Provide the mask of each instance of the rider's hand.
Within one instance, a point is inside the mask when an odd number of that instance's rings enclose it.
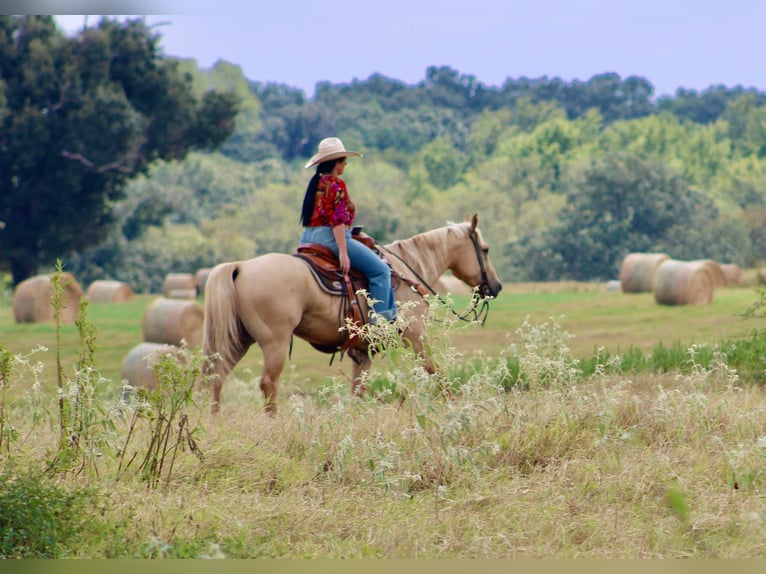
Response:
[[[344,275],[349,273],[350,269],[350,261],[347,253],[344,252],[339,254],[339,258],[340,268],[341,271]]]

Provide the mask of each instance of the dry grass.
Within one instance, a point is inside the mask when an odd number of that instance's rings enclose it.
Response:
[[[91,485],[103,495],[76,544],[65,549],[69,557],[390,558],[754,558],[766,556],[766,469],[766,398],[763,388],[746,382],[720,361],[706,368],[697,365],[685,374],[577,377],[572,371],[578,338],[608,343],[614,353],[620,327],[637,343],[641,332],[656,345],[658,328],[673,340],[699,339],[706,326],[716,334],[742,330],[731,310],[748,306],[756,296],[744,290],[722,290],[713,305],[702,308],[657,307],[647,295],[607,294],[601,285],[573,284],[522,290],[510,286],[493,306],[488,327],[457,330],[458,324],[435,323],[433,349],[444,376],[431,379],[404,349],[395,348],[375,362],[393,393],[407,396],[402,403],[387,396],[352,398],[342,367],[334,366],[319,375],[300,351],[283,376],[277,417],[265,416],[257,380],[257,352],[226,382],[221,416],[211,417],[205,393],[186,409],[202,459],[185,450],[176,451],[173,470],[162,475],[157,488],[149,488],[133,465],[118,472],[119,461],[139,457],[151,434],[147,416],[126,442],[133,409],[119,401],[112,378],[98,379],[103,400],[88,422],[96,448],[83,451],[85,472],[59,472],[56,483],[73,486]],[[47,391],[48,367],[34,356],[18,357],[2,389],[5,434],[0,437],[1,468],[43,468],[57,447],[56,396]],[[526,383],[523,390],[503,391],[509,354],[518,359]],[[112,330],[105,345],[114,345],[120,331],[127,342],[140,330],[140,313],[128,303],[120,309],[134,309],[136,326]],[[563,308],[570,314],[560,327],[547,319]],[[103,314],[103,328],[132,319]],[[46,332],[42,326],[19,327],[27,337]],[[443,395],[439,383],[455,386],[449,398]],[[483,360],[466,362],[465,356],[480,351]]]
[[[189,409],[190,419],[199,420],[206,431],[197,438],[205,460],[180,452],[172,475],[156,489],[149,489],[131,472],[115,481],[115,463],[106,453],[97,461],[98,473],[60,479],[97,484],[107,495],[95,528],[71,552],[72,557],[121,557],[464,558],[752,558],[764,556],[766,520],[764,456],[766,452],[766,397],[762,388],[745,385],[724,364],[692,369],[688,375],[622,377],[597,375],[582,382],[571,376],[563,333],[528,324],[515,350],[527,375],[528,390],[505,392],[498,387],[504,363],[491,356],[447,399],[400,348],[388,359],[389,381],[408,397],[402,402],[349,397],[347,382],[340,379],[314,395],[304,394],[288,377],[279,415],[265,416],[255,381],[239,377],[229,382],[222,416],[211,418],[204,400]],[[44,410],[38,402],[14,403],[11,417],[22,438],[3,459],[28,466],[44,459],[56,438],[41,420]],[[435,346],[443,367],[462,360],[449,345]],[[117,425],[115,436],[124,436],[125,427],[116,407],[105,411]]]

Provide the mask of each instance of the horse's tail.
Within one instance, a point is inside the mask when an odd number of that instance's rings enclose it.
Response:
[[[217,264],[209,274],[205,287],[205,302],[202,349],[204,354],[213,359],[213,355],[217,354],[214,371],[218,376],[218,380],[213,383],[214,387],[222,385],[223,380],[245,354],[253,341],[247,333],[239,317],[236,300],[235,279],[239,271],[239,262]]]

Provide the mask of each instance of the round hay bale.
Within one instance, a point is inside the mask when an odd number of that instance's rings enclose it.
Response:
[[[631,253],[626,256],[622,263],[620,271],[620,281],[623,292],[630,293],[652,292],[653,288],[653,284],[657,270],[663,262],[671,258],[663,253]]]
[[[154,371],[154,366],[164,355],[177,353],[178,348],[170,345],[148,342],[143,342],[132,348],[123,361],[121,371],[121,379],[135,389],[144,388],[154,391],[159,385],[159,381]]]
[[[95,303],[120,303],[129,301],[134,298],[134,293],[130,286],[125,282],[109,280],[96,280],[91,283],[87,291],[87,297],[90,302]]]
[[[207,280],[212,268],[200,268],[195,274],[195,278],[197,290],[197,295],[204,295],[205,287]]]
[[[728,283],[726,276],[721,266],[721,264],[716,261],[709,259],[697,260],[709,269],[715,288],[726,287]]]
[[[180,345],[184,339],[189,347],[197,347],[201,345],[204,313],[203,308],[196,300],[188,300],[160,298],[151,303],[147,308],[144,314],[142,323],[144,340],[147,342],[162,343],[174,345]]]
[[[729,264],[721,264],[721,268],[726,278],[728,285],[741,285],[743,278],[743,270],[736,264],[731,263]]]
[[[170,291],[177,290],[187,290],[191,289],[196,291],[196,281],[194,276],[190,273],[170,273],[165,276],[163,287],[163,295],[168,298]]]
[[[170,299],[195,299],[197,295],[196,289],[172,289],[167,292],[166,297]]]
[[[53,289],[50,275],[38,275],[20,282],[14,291],[12,307],[15,323],[27,323],[46,322],[54,320],[54,310],[51,300]],[[82,288],[70,273],[61,272],[62,300],[61,319],[62,323],[73,323],[78,313],[80,300],[84,295]]]
[[[621,292],[622,290],[621,282],[618,280],[609,280],[606,286],[607,292]]]
[[[465,283],[463,281],[452,275],[446,274],[448,275],[443,275],[437,280],[433,286],[434,291],[440,294],[467,295],[472,293],[472,289]]]
[[[689,261],[667,260],[662,263],[658,269],[654,281],[654,295],[657,303],[669,305],[704,305],[712,303],[714,291],[714,280],[710,267],[703,261]]]

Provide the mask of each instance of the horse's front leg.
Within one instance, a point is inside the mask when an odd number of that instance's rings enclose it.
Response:
[[[424,327],[421,322],[413,321],[413,324],[404,330],[403,335],[403,341],[420,359],[423,367],[429,375],[433,375],[436,371],[436,367],[430,354],[425,350],[424,331]]]
[[[371,360],[366,351],[358,349],[349,349],[348,354],[352,361],[352,395],[357,396],[362,396],[367,390],[363,380],[363,371],[369,371],[371,364]]]
[[[405,332],[405,339],[407,343],[420,359],[423,369],[431,376],[438,374],[439,386],[441,391],[446,397],[451,398],[452,394],[449,384],[445,380],[443,373],[437,366],[432,357],[426,350],[426,346],[422,332],[413,330]]]

